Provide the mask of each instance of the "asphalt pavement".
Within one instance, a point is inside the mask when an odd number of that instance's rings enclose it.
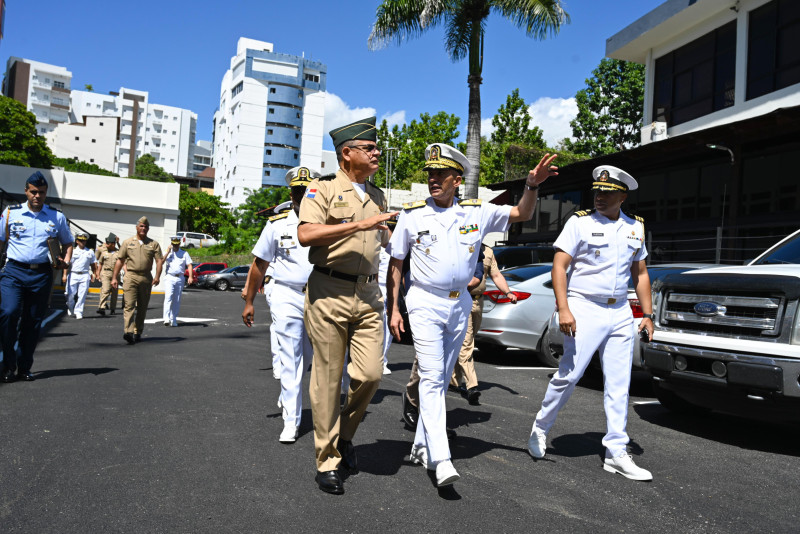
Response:
[[[305,377],[303,419],[298,442],[288,445],[277,442],[283,424],[276,403],[281,386],[272,377],[266,304],[260,295],[254,329],[242,325],[239,291],[185,290],[179,328],[161,325],[163,295],[152,296],[148,317],[159,322],[147,324],[142,343],[129,347],[122,339],[122,316],[96,316],[97,294],[90,295],[84,320],[79,321],[54,312],[35,355],[36,382],[0,384],[0,532],[398,532],[797,532],[800,461],[800,430],[793,426],[747,420],[719,414],[691,417],[669,414],[652,396],[647,375],[635,373],[629,412],[630,451],[638,464],[654,472],[653,482],[635,482],[602,470],[604,423],[602,377],[596,370],[586,374],[549,435],[546,459],[534,461],[525,450],[531,425],[553,370],[540,367],[532,352],[511,350],[502,355],[476,353],[482,405],[472,407],[456,393],[448,393],[448,424],[459,434],[451,444],[454,465],[463,478],[449,489],[436,489],[434,478],[424,468],[405,462],[414,435],[401,423],[401,398],[414,356],[410,345],[394,344],[389,353],[391,375],[385,375],[354,441],[362,472],[346,479],[344,496],[327,495],[316,488],[311,415]]]

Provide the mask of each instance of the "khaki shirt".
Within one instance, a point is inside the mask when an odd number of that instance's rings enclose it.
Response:
[[[96,260],[103,271],[108,270],[113,271],[118,254],[118,250],[109,251],[106,245],[104,244],[98,247],[96,251]]]
[[[138,236],[133,236],[123,241],[117,254],[118,259],[122,260],[125,264],[125,269],[128,271],[151,274],[154,259],[161,260],[163,256],[161,248],[158,242],[147,237],[143,242],[139,241]]]
[[[361,200],[352,183],[345,173],[339,168],[334,178],[313,180],[309,185],[300,207],[299,219],[300,223],[326,224],[338,224],[363,220],[386,211],[386,201],[383,192],[370,182],[366,182],[366,191],[365,200]],[[358,275],[370,275],[378,273],[382,234],[382,230],[359,231],[328,246],[309,246],[309,260],[311,264],[332,269],[344,273]]]
[[[470,295],[474,298],[478,298],[485,292],[487,279],[491,276],[491,274],[499,269],[492,248],[488,246],[484,248],[484,257],[483,261],[484,267],[484,275],[479,285],[470,291]]]

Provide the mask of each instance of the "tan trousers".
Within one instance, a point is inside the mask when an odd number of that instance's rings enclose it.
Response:
[[[450,384],[454,386],[459,386],[463,380],[465,380],[467,389],[477,387],[478,382],[473,359],[475,333],[479,330],[482,319],[482,313],[483,297],[479,298],[473,299],[471,312],[469,318],[466,335],[461,349],[459,355]]]
[[[323,472],[337,469],[341,460],[337,447],[339,438],[351,441],[378,386],[382,375],[383,317],[384,307],[378,283],[361,284],[340,280],[312,271],[308,281],[304,312],[306,327],[314,351],[309,390],[313,419],[317,470]],[[351,379],[344,407],[340,407],[341,386],[345,353],[349,347],[348,373]]]
[[[124,333],[142,334],[152,288],[152,278],[150,273],[143,274],[126,271],[123,287],[124,305]]]
[[[101,281],[102,285],[100,301],[98,308],[103,309],[108,308],[109,302],[110,299],[110,310],[115,310],[117,305],[118,295],[118,290],[112,288],[111,283],[113,276],[113,270],[103,270],[101,273]]]
[[[412,367],[409,381],[406,387],[406,394],[409,401],[414,407],[419,408],[419,384],[420,378],[418,372],[418,363],[416,353],[415,354],[414,361]]]

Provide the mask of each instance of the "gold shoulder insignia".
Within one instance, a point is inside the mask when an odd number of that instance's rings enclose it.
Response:
[[[287,211],[274,216],[268,218],[268,221],[272,222],[281,219],[288,217],[289,212]]]
[[[635,219],[643,224],[644,224],[644,220],[641,216],[635,215],[634,217]]]
[[[480,206],[483,202],[479,199],[465,199],[459,201],[459,205],[462,206]]]
[[[412,203],[404,203],[403,205],[403,209],[407,211],[422,207],[426,205],[426,201],[424,200],[420,200]]]
[[[591,209],[587,210],[580,210],[573,213],[573,216],[582,217],[590,215],[595,211],[594,209]]]

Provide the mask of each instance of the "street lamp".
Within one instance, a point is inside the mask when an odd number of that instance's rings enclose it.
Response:
[[[391,184],[394,179],[394,165],[396,158],[398,149],[394,147],[389,147],[382,149],[382,154],[385,154],[386,161],[385,170],[385,182],[387,201],[387,209],[391,204]]]

